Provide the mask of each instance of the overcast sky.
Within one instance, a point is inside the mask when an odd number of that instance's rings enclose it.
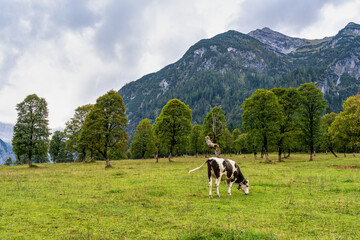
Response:
[[[11,0],[0,0],[0,122],[15,123],[17,114],[15,108],[27,95],[35,93],[48,101],[50,128],[64,127],[66,121],[72,117],[76,107],[90,103],[95,103],[96,99],[111,89],[118,90],[126,83],[137,79],[146,74],[157,71],[182,57],[188,48],[201,39],[208,38],[231,29],[246,33],[258,28],[269,27],[290,36],[312,39],[334,35],[349,22],[360,23],[360,0],[184,0]]]

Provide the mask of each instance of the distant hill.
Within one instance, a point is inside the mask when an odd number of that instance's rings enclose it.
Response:
[[[14,125],[0,122],[0,139],[1,139],[5,142],[11,143],[13,135],[13,131]]]
[[[267,28],[259,29],[246,34],[230,31],[218,35],[210,39],[201,40],[190,48],[180,60],[167,66],[155,73],[149,74],[137,80],[126,85],[118,91],[123,98],[126,106],[129,123],[128,131],[132,134],[141,119],[148,118],[153,122],[167,101],[173,98],[177,98],[185,102],[193,111],[193,123],[201,124],[207,112],[214,106],[221,106],[226,112],[227,123],[237,127],[241,125],[242,103],[248,97],[258,88],[289,87],[297,87],[306,82],[315,82],[324,93],[331,111],[340,112],[342,103],[346,98],[359,92],[360,86],[358,82],[360,74],[360,25],[350,22],[346,27],[338,32],[336,36],[315,40],[293,38]]]
[[[15,158],[15,156],[12,152],[12,148],[11,144],[13,133],[13,127],[15,127],[11,124],[8,124],[0,122],[0,165],[4,163],[10,156],[14,162]]]

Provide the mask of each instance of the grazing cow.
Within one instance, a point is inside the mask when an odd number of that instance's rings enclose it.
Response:
[[[220,197],[219,190],[219,185],[222,180],[226,180],[228,188],[228,195],[231,195],[231,188],[234,182],[239,184],[237,190],[241,189],[246,195],[249,194],[249,180],[246,180],[241,172],[239,167],[235,161],[221,158],[212,157],[203,163],[200,167],[190,170],[189,174],[203,167],[207,163],[208,168],[209,188],[210,188],[209,197],[212,198],[212,178],[216,178],[215,185],[218,197]]]

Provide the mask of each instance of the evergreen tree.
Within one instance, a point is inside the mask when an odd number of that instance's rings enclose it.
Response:
[[[159,116],[156,120],[155,126],[155,130],[161,144],[168,149],[169,153],[169,161],[171,161],[172,154],[176,147],[177,149],[187,141],[187,136],[190,134],[191,128],[192,112],[190,108],[178,99],[172,99],[164,106]]]
[[[96,100],[96,103],[93,108],[87,116],[80,135],[82,135],[81,142],[81,146],[87,145],[91,149],[96,149],[104,158],[106,162],[106,167],[110,167],[109,150],[113,148],[124,152],[127,146],[128,135],[125,131],[125,127],[127,126],[127,118],[125,114],[125,108],[122,97],[115,91],[111,90]]]
[[[139,124],[135,132],[135,134],[132,142],[130,146],[130,150],[132,157],[141,157],[142,159],[147,158],[150,156],[153,156],[156,150],[155,141],[155,139],[151,123],[149,119],[143,119]]]
[[[243,105],[244,112],[242,116],[243,120],[244,129],[248,132],[248,135],[252,135],[259,141],[253,141],[261,143],[261,146],[265,153],[266,158],[266,162],[269,162],[268,149],[269,143],[277,139],[280,130],[279,123],[282,117],[281,107],[274,93],[268,90],[260,89],[255,91],[255,92],[250,98],[246,99]]]
[[[17,155],[19,159],[24,155],[26,155],[28,160],[29,167],[31,167],[34,156],[38,156],[39,157],[47,155],[49,140],[48,116],[48,112],[46,100],[43,98],[39,98],[35,93],[26,97],[23,102],[17,104],[16,110],[18,111],[17,121],[14,127],[14,135],[12,140],[13,152]]]
[[[300,105],[298,113],[300,123],[299,125],[301,129],[301,138],[304,144],[309,148],[310,152],[310,161],[312,161],[316,143],[319,141],[320,136],[320,125],[321,117],[325,109],[326,105],[326,101],[320,89],[318,89],[314,83],[304,83],[299,87],[300,99]]]

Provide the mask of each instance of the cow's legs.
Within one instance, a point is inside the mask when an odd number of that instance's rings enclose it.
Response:
[[[220,181],[221,183],[221,178],[216,178],[215,185],[217,193],[217,196],[220,197],[219,189]]]
[[[228,181],[227,180],[228,191],[228,195],[231,195],[231,188],[234,182]]]
[[[212,198],[212,178],[210,175],[209,180],[209,198]]]

